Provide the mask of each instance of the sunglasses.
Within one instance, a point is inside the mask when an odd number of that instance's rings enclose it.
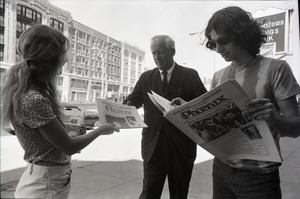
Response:
[[[222,37],[218,39],[215,41],[209,41],[210,48],[214,50],[216,49],[217,45],[217,44],[221,46],[223,46],[227,44],[231,41],[232,37],[230,36],[226,36]]]

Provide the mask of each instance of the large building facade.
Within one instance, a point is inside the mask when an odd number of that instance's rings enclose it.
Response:
[[[61,95],[61,102],[94,102],[98,98],[107,99],[115,101],[122,101],[132,90],[141,73],[145,71],[144,63],[145,57],[145,51],[132,44],[120,41],[91,28],[72,19],[71,13],[63,10],[51,4],[46,0],[0,0],[0,61],[1,75],[14,64],[21,61],[16,49],[19,37],[24,30],[34,23],[41,23],[56,28],[69,38],[70,44],[70,49],[68,52],[68,62],[64,65],[62,74],[58,78],[58,85]]]

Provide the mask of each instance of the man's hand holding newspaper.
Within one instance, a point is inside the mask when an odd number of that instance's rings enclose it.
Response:
[[[250,99],[245,92],[237,82],[233,80],[229,80],[212,90],[193,100],[186,102],[180,98],[174,98],[171,102],[158,95],[152,91],[152,94],[148,93],[149,97],[159,110],[164,113],[164,117],[172,123],[196,143],[224,162],[235,159],[249,159],[278,162],[282,162],[282,158],[276,145],[266,122],[258,117],[246,117],[245,112],[249,110],[246,104]],[[252,113],[263,113],[258,111],[252,111]]]

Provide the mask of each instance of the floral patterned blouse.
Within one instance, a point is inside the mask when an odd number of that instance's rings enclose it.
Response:
[[[17,110],[17,114],[13,116],[12,124],[16,133],[16,135],[21,145],[25,152],[24,157],[25,161],[30,163],[45,166],[54,166],[67,165],[70,163],[71,157],[62,152],[56,148],[49,142],[47,141],[39,131],[39,127],[49,124],[53,119],[57,118],[61,121],[54,109],[49,99],[39,92],[38,91],[30,90],[25,94],[21,97],[19,106]]]

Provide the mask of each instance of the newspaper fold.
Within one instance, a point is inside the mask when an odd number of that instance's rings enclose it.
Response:
[[[147,93],[149,97],[151,100],[161,112],[165,114],[167,112],[176,107],[169,104],[172,103],[168,100],[162,97],[153,91],[152,92],[151,90],[152,94],[151,93]]]
[[[97,99],[97,106],[99,117],[100,124],[101,123],[111,123],[116,125],[120,128],[122,129],[129,128],[146,128],[147,126],[143,121],[141,117],[138,113],[136,108],[137,107],[124,105],[110,101],[101,99]]]
[[[265,121],[263,120],[249,120],[241,114],[246,107],[245,105],[250,99],[246,93],[238,83],[234,80],[229,80],[214,89],[178,107],[171,106],[169,101],[153,92],[148,94],[153,103],[164,113],[164,117],[167,119],[196,143],[225,163],[228,161],[236,159],[247,159],[277,162],[282,162],[282,157],[276,145],[273,137]]]

